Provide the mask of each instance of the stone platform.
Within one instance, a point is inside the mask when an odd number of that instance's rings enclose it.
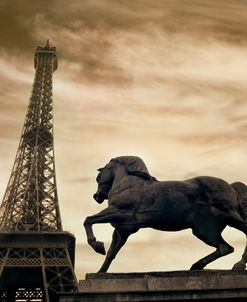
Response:
[[[236,301],[247,301],[247,271],[217,270],[206,270],[204,271],[185,271],[163,272],[135,273],[117,273],[95,274],[87,274],[85,280],[81,280],[79,284],[79,292],[72,294],[62,294],[59,301],[62,302],[119,302],[163,301],[219,301],[221,302],[225,301],[229,302]]]

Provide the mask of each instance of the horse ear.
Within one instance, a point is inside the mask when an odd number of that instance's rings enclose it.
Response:
[[[103,169],[104,168],[101,168],[97,169],[97,171],[101,172]]]

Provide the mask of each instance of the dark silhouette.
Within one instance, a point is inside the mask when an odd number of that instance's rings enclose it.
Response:
[[[247,225],[246,221],[247,215],[247,187],[242,183],[238,182],[231,185],[219,178],[204,176],[182,181],[158,181],[150,175],[144,163],[140,158],[132,156],[123,156],[112,159],[105,167],[100,169],[97,177],[98,189],[94,196],[95,200],[100,204],[107,198],[109,202],[108,207],[99,213],[86,218],[84,224],[86,230],[88,242],[97,253],[105,254],[104,244],[96,239],[93,233],[92,225],[98,223],[109,223],[115,228],[111,245],[104,262],[99,272],[106,272],[115,257],[130,235],[136,232],[141,228],[151,228],[164,231],[179,231],[184,229],[191,228],[194,235],[207,244],[216,248],[216,251],[201,259],[192,265],[191,270],[200,270],[213,261],[234,251],[233,247],[224,241],[221,234],[227,224],[247,234]],[[247,254],[246,248],[242,259],[234,265],[233,269],[245,269]]]

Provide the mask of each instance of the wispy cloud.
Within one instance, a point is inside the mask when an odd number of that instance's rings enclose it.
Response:
[[[230,181],[246,179],[246,130],[247,104],[245,100],[247,76],[246,50],[247,24],[247,6],[244,1],[176,0],[126,0],[44,1],[4,0],[0,3],[0,79],[0,130],[1,154],[0,191],[4,190],[10,172],[21,131],[34,75],[33,62],[33,52],[36,46],[44,44],[48,37],[57,48],[59,59],[58,69],[54,75],[54,104],[56,160],[58,188],[64,227],[75,233],[79,244],[86,243],[82,222],[85,217],[102,209],[106,205],[98,206],[91,197],[96,189],[96,169],[105,164],[113,157],[128,154],[142,156],[151,173],[159,179],[182,179],[202,174],[218,176]],[[138,265],[137,271],[145,261],[147,255],[138,238],[133,254],[143,252],[143,258]],[[83,247],[85,259],[91,259],[92,272],[98,255],[92,256],[93,251]],[[100,237],[107,240],[111,230],[107,225],[96,229]],[[191,263],[178,256],[181,260],[176,268],[188,268]],[[174,241],[166,242],[169,247],[184,241],[174,233]],[[160,259],[143,270],[161,269]],[[142,231],[141,237],[151,244],[150,231]],[[115,271],[124,269],[124,265],[117,262],[113,265]],[[173,269],[165,264],[164,269]],[[241,240],[241,235],[235,235]]]

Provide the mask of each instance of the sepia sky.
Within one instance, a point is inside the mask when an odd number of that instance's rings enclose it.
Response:
[[[95,253],[87,244],[82,223],[86,216],[94,214],[105,208],[106,204],[99,205],[91,198],[96,190],[96,170],[114,157],[124,155],[136,155],[141,157],[147,165],[151,174],[160,180],[181,180],[200,175],[210,175],[220,177],[229,182],[238,181],[247,182],[247,0],[103,0],[39,0],[0,0],[0,185],[0,193],[2,198],[11,170],[19,141],[34,77],[33,56],[37,45],[43,46],[49,37],[51,45],[57,47],[59,59],[53,87],[56,165],[59,200],[64,229],[73,232],[77,238],[76,269],[78,279],[83,278],[86,272],[96,272],[103,261],[103,256]],[[174,233],[160,232],[146,229],[134,234],[125,245],[110,268],[111,272],[179,270],[188,269],[192,263],[214,250],[191,235],[191,230]],[[245,235],[228,227],[222,235],[235,249],[235,253],[214,262],[208,268],[231,268],[241,255],[245,245]],[[105,241],[108,248],[113,228],[107,224],[94,227],[98,239]]]

